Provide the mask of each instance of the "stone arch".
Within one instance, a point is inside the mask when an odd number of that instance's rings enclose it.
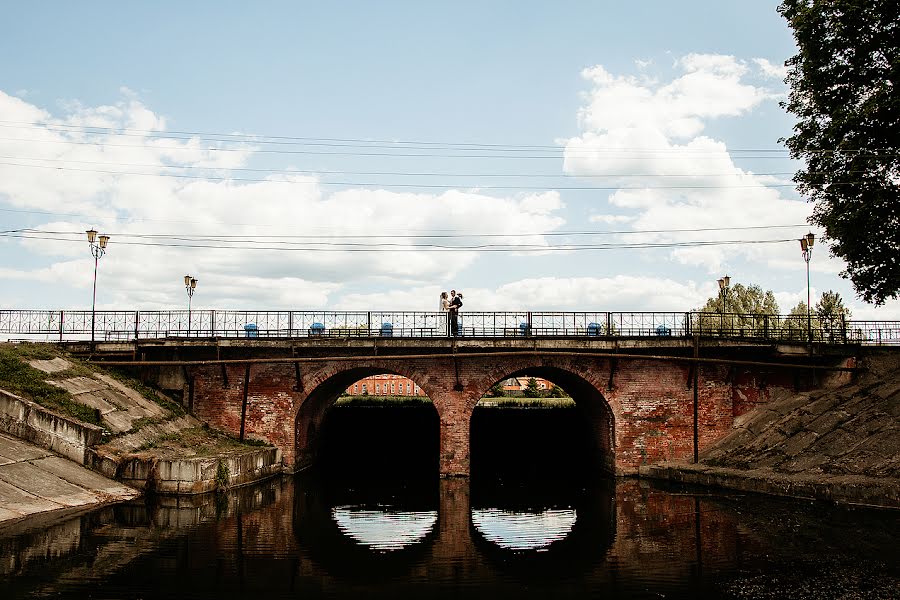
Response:
[[[311,383],[312,387],[296,410],[294,416],[294,439],[295,457],[294,470],[299,471],[311,466],[315,461],[324,419],[327,412],[345,389],[354,382],[369,376],[386,373],[399,375],[415,381],[426,394],[431,397],[428,389],[420,383],[421,374],[408,370],[394,362],[385,364],[371,363],[361,366],[354,366],[318,377]]]
[[[596,363],[588,364],[583,360],[574,361],[565,359],[555,361],[551,356],[541,360],[530,362],[510,362],[496,366],[490,370],[483,382],[482,394],[486,394],[493,384],[508,378],[525,375],[540,377],[559,385],[571,395],[582,415],[589,432],[592,452],[591,464],[610,474],[616,474],[616,438],[615,434],[616,416],[615,404],[601,390],[604,384]]]

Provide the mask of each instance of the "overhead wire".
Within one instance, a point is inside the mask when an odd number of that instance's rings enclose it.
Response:
[[[28,164],[0,161],[0,165],[41,169],[116,175],[159,177],[170,177],[182,179],[192,179],[204,181],[270,183],[301,185],[376,187],[390,187],[440,189],[464,187],[482,190],[504,190],[508,189],[540,191],[561,190],[584,191],[608,191],[624,189],[666,189],[670,190],[685,189],[726,189],[796,187],[796,183],[775,183],[757,182],[748,184],[718,185],[651,185],[629,186],[616,185],[612,186],[535,186],[513,185],[485,185],[473,184],[469,186],[461,186],[457,184],[411,183],[389,182],[362,182],[307,180],[301,181],[284,179],[233,177],[168,173],[143,173],[139,172]]]
[[[457,245],[385,243],[371,244],[358,244],[343,242],[307,242],[291,246],[260,246],[172,243],[154,242],[116,241],[119,245],[159,247],[245,250],[305,251],[310,252],[404,252],[459,251],[463,250],[485,252],[544,252],[598,250],[698,247],[743,244],[766,244],[796,242],[794,238],[786,239],[754,240],[703,240],[680,242],[640,242],[620,244],[570,244],[554,246],[533,244],[529,245],[497,244]],[[49,240],[61,242],[84,243],[79,239],[16,233],[14,234],[0,234],[0,237]]]
[[[174,169],[185,170],[261,172],[265,173],[291,175],[301,174],[316,175],[349,175],[423,177],[490,177],[513,178],[568,178],[587,179],[610,178],[672,178],[695,177],[727,177],[740,175],[765,176],[780,176],[795,175],[793,171],[776,172],[726,173],[669,174],[649,173],[645,174],[635,173],[612,173],[600,175],[560,173],[457,173],[435,172],[381,171],[358,171],[315,169],[287,169],[194,165],[180,165],[144,163],[135,163],[116,161],[92,161],[63,158],[0,155],[0,159],[37,161],[152,168],[164,170]]]

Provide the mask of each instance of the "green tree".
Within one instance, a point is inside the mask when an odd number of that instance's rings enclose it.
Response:
[[[781,325],[782,337],[794,340],[808,340],[809,325],[811,325],[814,333],[819,329],[818,319],[813,311],[808,314],[806,302],[801,300],[790,312]]]
[[[488,394],[492,397],[503,397],[506,395],[501,383],[502,382],[498,382],[491,387]]]
[[[565,391],[560,387],[554,384],[553,384],[551,388],[549,393],[549,397],[557,398],[561,398],[566,397]]]
[[[761,335],[776,324],[777,320],[767,319],[766,315],[773,316],[779,314],[779,307],[772,291],[763,291],[759,285],[753,284],[745,286],[739,283],[728,288],[724,300],[722,293],[708,299],[705,305],[698,310],[702,313],[715,313],[720,316],[709,314],[701,315],[701,331],[706,332],[724,330],[732,334]]]
[[[825,338],[829,341],[836,341],[842,339],[846,332],[846,322],[851,318],[851,312],[848,308],[844,306],[843,301],[839,293],[830,290],[823,293],[821,297],[815,306],[815,312]]]
[[[523,392],[524,397],[532,398],[536,398],[542,396],[536,380],[533,376],[527,380],[526,388]]]
[[[792,90],[783,106],[798,118],[792,136],[784,140],[792,157],[806,164],[794,177],[800,191],[816,204],[810,221],[823,227],[832,254],[846,261],[846,272],[857,292],[865,301],[879,304],[900,294],[900,262],[894,258],[900,254],[900,129],[900,28],[900,2],[895,0],[784,0],[778,10],[793,30],[799,52],[785,63],[790,68],[786,80]]]

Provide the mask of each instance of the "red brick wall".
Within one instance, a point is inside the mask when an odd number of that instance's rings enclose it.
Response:
[[[440,468],[443,475],[467,475],[469,470],[469,425],[474,404],[498,381],[525,371],[551,380],[571,393],[591,423],[599,459],[620,474],[634,473],[640,465],[665,460],[690,459],[693,455],[693,390],[689,388],[690,367],[683,363],[646,360],[619,360],[613,367],[608,359],[546,355],[542,357],[458,357],[456,366],[451,358],[393,361],[376,357],[344,362],[300,363],[302,389],[296,390],[295,368],[290,364],[254,364],[251,368],[245,428],[246,437],[268,440],[281,448],[287,466],[301,468],[315,459],[316,438],[326,409],[352,382],[377,373],[396,373],[415,381],[431,399],[440,418]],[[700,451],[730,432],[734,417],[769,399],[774,390],[788,386],[789,374],[774,375],[714,366],[701,367],[699,395]],[[239,433],[244,380],[244,366],[228,366],[226,388],[220,366],[201,366],[189,371],[194,378],[194,414],[201,420],[235,435]]]

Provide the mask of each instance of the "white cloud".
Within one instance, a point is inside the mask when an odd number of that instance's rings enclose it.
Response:
[[[605,278],[589,277],[562,278],[558,277],[527,278],[502,284],[493,289],[483,288],[461,289],[464,294],[464,311],[474,312],[483,311],[548,310],[615,311],[683,311],[703,304],[707,297],[715,293],[711,282],[700,285],[646,276],[619,276]],[[397,309],[430,311],[437,309],[440,292],[447,290],[436,286],[424,286],[410,289],[391,290],[382,294],[346,294],[335,307],[341,310],[364,310],[368,307],[389,306]]]
[[[787,76],[788,70],[787,66],[773,64],[768,60],[764,58],[754,58],[753,61],[758,67],[761,73],[766,77],[782,80]]]
[[[804,202],[786,198],[775,188],[765,186],[779,181],[738,168],[725,143],[702,134],[709,119],[744,115],[773,95],[770,91],[744,82],[748,65],[731,56],[691,54],[674,61],[681,74],[668,83],[614,75],[600,65],[585,70],[582,75],[593,85],[579,114],[584,132],[566,143],[564,170],[571,175],[599,178],[621,187],[609,196],[609,205],[630,211],[622,216],[635,230],[694,229],[804,223],[812,208]],[[672,249],[670,256],[674,261],[716,272],[725,266],[726,257],[741,257],[777,268],[796,268],[796,253],[790,243],[767,245],[752,243],[765,239],[787,239],[802,234],[799,230],[706,231],[689,234],[651,234],[628,237],[629,241],[680,242],[742,240],[743,244]],[[607,222],[619,215],[607,215],[602,218]],[[820,270],[828,262],[820,260]]]
[[[0,120],[25,123],[0,143],[0,155],[23,157],[0,167],[0,200],[20,210],[57,213],[40,226],[41,230],[71,232],[70,241],[22,240],[18,247],[43,260],[42,266],[5,268],[6,277],[56,282],[80,290],[92,268],[83,231],[92,226],[113,236],[101,265],[98,305],[150,307],[180,304],[183,293],[178,283],[187,271],[202,281],[195,302],[226,307],[242,305],[326,307],[344,287],[368,281],[401,281],[413,285],[450,278],[479,258],[478,249],[455,248],[462,244],[477,245],[480,240],[453,238],[453,234],[510,233],[521,237],[503,238],[508,245],[548,245],[544,233],[563,226],[562,201],[556,191],[497,197],[475,191],[451,190],[439,193],[399,192],[369,188],[326,190],[314,176],[279,174],[257,181],[203,179],[204,174],[228,175],[228,168],[245,166],[256,150],[252,144],[239,145],[236,152],[216,150],[217,142],[153,137],[152,132],[165,132],[166,120],[145,106],[131,90],[122,90],[125,98],[116,104],[88,107],[71,101],[61,118],[0,91]],[[192,178],[172,177],[172,167],[187,167]],[[244,239],[243,248],[211,248]],[[449,247],[412,250],[420,243]],[[180,245],[180,247],[150,246],[146,243]]]

